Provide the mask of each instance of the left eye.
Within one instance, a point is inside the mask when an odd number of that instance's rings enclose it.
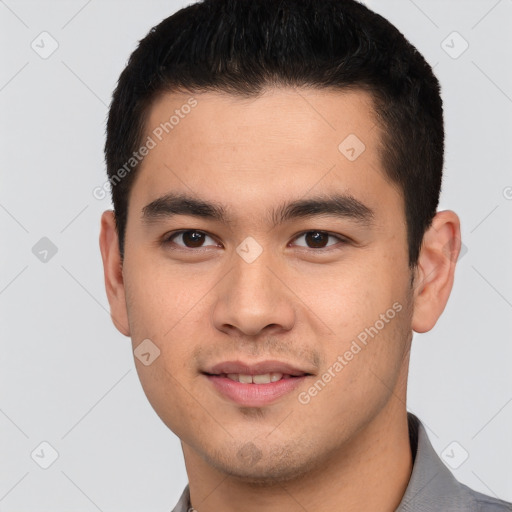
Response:
[[[216,246],[215,240],[204,232],[196,230],[182,230],[170,234],[170,235],[165,238],[164,243],[171,244],[187,249],[194,249],[201,248],[206,238],[210,238]],[[300,246],[312,249],[321,249],[337,244],[327,244],[329,237],[337,240],[342,243],[347,243],[347,240],[342,237],[331,234],[324,231],[317,231],[314,230],[305,232],[293,239],[297,240],[304,237],[307,245],[298,245]],[[176,244],[173,239],[181,237],[184,245]]]
[[[347,241],[341,237],[330,234],[324,231],[309,231],[300,235],[293,240],[296,240],[302,237],[305,237],[306,243],[309,244],[313,244],[313,248],[306,245],[306,247],[316,249],[321,249],[325,247],[329,247],[337,244],[331,244],[327,245],[327,241],[329,237],[336,239],[343,243]]]

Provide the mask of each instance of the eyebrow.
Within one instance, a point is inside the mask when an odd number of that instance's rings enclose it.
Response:
[[[294,219],[317,217],[333,217],[351,220],[367,227],[372,226],[376,213],[369,207],[349,194],[331,193],[284,203],[277,208],[272,210],[268,213],[267,219],[273,227]],[[232,220],[229,216],[227,207],[217,202],[208,201],[188,194],[171,192],[151,202],[142,209],[142,219],[145,224],[166,220],[179,215],[183,215],[214,220],[226,224],[231,224]]]

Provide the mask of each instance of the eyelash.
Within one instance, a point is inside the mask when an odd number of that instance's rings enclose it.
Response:
[[[309,233],[320,233],[336,239],[341,243],[339,244],[334,244],[321,248],[311,248],[300,246],[304,250],[315,252],[327,252],[340,249],[339,245],[347,245],[351,241],[343,236],[320,230],[307,230],[296,235],[293,239],[293,241]],[[163,241],[163,245],[177,245],[172,240],[174,238],[183,233],[201,233],[213,239],[215,238],[204,231],[193,229],[186,229],[172,232],[166,235]],[[206,250],[206,247],[191,248],[180,246],[178,244],[178,248],[172,250],[193,251],[197,252]]]

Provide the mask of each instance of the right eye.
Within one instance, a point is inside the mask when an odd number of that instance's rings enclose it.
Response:
[[[187,250],[200,249],[205,248],[201,245],[204,243],[205,238],[209,238],[213,240],[208,234],[202,231],[196,230],[181,230],[172,232],[165,237],[162,244],[167,245],[176,246],[181,249]],[[181,238],[184,245],[177,244],[174,240],[176,238]]]

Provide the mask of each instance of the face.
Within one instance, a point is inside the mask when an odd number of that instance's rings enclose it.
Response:
[[[151,340],[148,361],[160,353],[149,365],[135,359],[138,374],[149,401],[164,423],[181,438],[185,455],[227,474],[254,481],[285,480],[326,464],[336,454],[349,453],[361,428],[404,406],[407,367],[411,336],[412,303],[403,198],[399,190],[385,178],[379,155],[379,128],[375,124],[370,97],[365,92],[271,89],[256,99],[242,99],[214,92],[194,95],[166,94],[152,105],[146,131],[155,143],[144,158],[130,194],[124,257],[119,291],[111,301],[118,328],[131,337],[134,350],[146,339]],[[161,126],[178,110],[177,117],[167,135]],[[193,199],[218,207],[194,207]],[[187,196],[191,202],[176,202],[176,195]]]

